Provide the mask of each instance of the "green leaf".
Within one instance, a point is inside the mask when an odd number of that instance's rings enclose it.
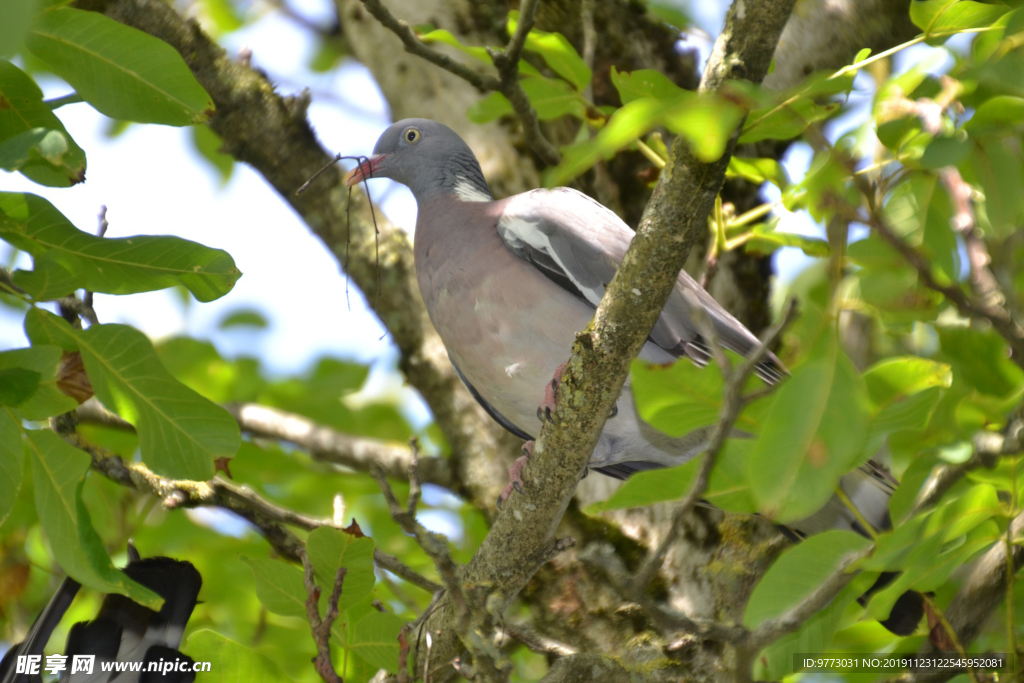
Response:
[[[467,117],[471,122],[478,123],[487,123],[500,117],[512,114],[514,110],[506,97],[499,92],[494,91],[469,107],[466,113]]]
[[[218,329],[223,330],[240,327],[260,329],[265,329],[270,326],[265,316],[261,311],[251,308],[244,308],[231,311],[220,320],[217,325]]]
[[[124,325],[104,324],[93,326],[77,335],[84,365],[99,399],[109,408],[136,427],[143,461],[156,472],[174,478],[206,480],[214,475],[214,459],[233,456],[240,446],[239,425],[229,413],[174,379],[161,364],[148,338],[136,329]]]
[[[75,331],[68,322],[48,311],[33,307],[26,315],[25,322],[25,329],[26,335],[35,347],[46,346],[53,346],[68,352],[78,351],[78,342]],[[56,373],[56,364],[52,370]]]
[[[646,4],[646,12],[680,32],[685,30],[694,24],[689,14],[678,4],[670,0],[652,0]]]
[[[630,72],[620,72],[612,65],[610,73],[611,79],[617,90],[624,105],[638,99],[650,97],[661,100],[669,100],[685,95],[686,91],[674,83],[663,72],[652,69],[643,69]]]
[[[780,616],[798,604],[820,586],[822,582],[838,568],[844,558],[867,547],[871,543],[868,539],[849,531],[831,530],[810,537],[783,552],[757,585],[747,605],[743,624],[748,628],[758,628],[764,621]]]
[[[615,111],[604,126],[595,137],[590,140],[571,145],[563,149],[563,160],[559,165],[546,171],[544,175],[544,185],[549,187],[565,184],[585,172],[601,159],[609,159],[620,150],[632,144],[650,130],[655,127],[673,105],[650,98],[643,98],[631,102]]]
[[[925,169],[937,169],[948,166],[959,166],[972,150],[972,146],[966,138],[955,137],[938,137],[928,144],[919,160],[919,164]]]
[[[676,107],[665,114],[664,125],[671,131],[686,138],[695,155],[702,161],[709,162],[719,159],[723,154],[728,141],[743,118],[744,112],[738,105],[728,99],[711,94],[699,94],[685,106]]]
[[[6,408],[0,408],[0,527],[4,523],[13,508],[22,483],[25,454],[25,447],[23,442],[20,421],[13,415],[12,411]]]
[[[562,34],[545,32],[534,28],[528,33],[523,49],[539,54],[551,69],[574,86],[577,90],[582,91],[590,83],[592,76],[591,70],[569,42]],[[510,35],[515,33],[519,15],[517,11],[513,11],[509,13],[508,26],[508,31]]]
[[[261,604],[269,611],[275,614],[308,618],[306,604],[308,597],[304,587],[302,570],[280,561],[265,559],[255,559],[244,557],[241,559],[250,566],[256,581],[256,594]]]
[[[962,127],[973,136],[1004,132],[1007,127],[1017,125],[1024,120],[1024,98],[1003,95],[993,97],[983,102],[976,110],[971,118]]]
[[[863,375],[869,398],[875,411],[881,410],[890,405],[932,387],[941,387],[948,388],[952,382],[952,368],[947,364],[915,356],[902,356],[885,359],[876,363],[866,370]]]
[[[1016,364],[1009,360],[1006,343],[995,331],[961,327],[937,327],[942,352],[952,360],[955,375],[961,377],[974,389],[985,394],[1002,397],[1018,392],[1024,384],[1024,372]]]
[[[632,386],[636,405],[641,418],[647,423],[672,437],[680,437],[702,427],[714,424],[718,419],[723,399],[724,384],[717,366],[710,364],[703,369],[688,361],[681,361],[665,366],[635,360],[631,368]]]
[[[206,683],[236,683],[243,681],[250,683],[275,683],[279,681],[291,681],[272,660],[260,653],[225,637],[209,629],[204,629],[191,633],[182,650],[197,662],[210,662],[210,670],[202,674],[202,680]]]
[[[47,154],[32,155],[17,167],[28,178],[43,185],[58,187],[67,187],[83,181],[85,177],[86,163],[85,153],[71,138],[58,118],[43,101],[42,92],[31,77],[9,62],[0,59],[0,142],[5,154],[17,156],[17,148],[31,138],[19,137],[37,130],[55,131],[63,136],[68,146],[68,151],[60,155],[56,162],[47,156],[54,151],[50,147]]]
[[[669,468],[640,472],[632,476],[607,499],[588,506],[586,511],[591,514],[605,511],[640,507],[656,503],[680,499],[689,491],[700,467],[700,458],[695,458],[684,464]],[[719,455],[710,477],[704,499],[722,509],[732,512],[747,514],[754,512],[756,508],[744,477],[745,462],[748,458],[754,441],[730,439],[726,443]]]
[[[90,465],[90,457],[84,452],[69,445],[53,432],[44,430],[29,430],[27,442],[32,461],[33,481],[37,511],[55,559],[67,573],[78,581],[103,593],[118,593],[152,609],[158,609],[163,601],[156,593],[133,581],[113,566],[94,528],[81,498],[81,487]]]
[[[0,168],[10,171],[19,171],[39,165],[68,168],[68,163],[76,163],[71,157],[73,150],[66,134],[59,131],[42,128],[34,128],[14,135],[0,143]]]
[[[39,0],[0,0],[0,14],[4,19],[0,24],[0,56],[12,55],[19,51],[38,8]]]
[[[992,24],[1011,9],[1001,5],[987,4],[970,0],[917,0],[911,3],[910,14],[912,22],[928,34],[984,27]]]
[[[748,252],[761,253],[770,253],[781,247],[797,247],[810,257],[828,257],[830,249],[827,241],[797,234],[777,231],[778,220],[753,226],[750,230],[751,237],[745,244]]]
[[[168,44],[139,30],[122,24],[99,13],[64,7],[44,12],[32,29],[27,40],[28,49],[76,89],[81,96],[103,114],[119,120],[182,126],[205,122],[214,108],[211,98],[196,80],[180,55]]]
[[[19,367],[0,368],[0,407],[6,406],[13,407],[20,406],[34,394],[39,386],[41,377],[38,372]]]
[[[403,626],[403,621],[394,615],[373,610],[352,625],[349,646],[351,652],[367,663],[378,669],[382,668],[393,674],[397,673],[399,648],[398,636]]]
[[[56,385],[56,376],[62,353],[57,346],[37,345],[30,348],[0,352],[0,375],[9,370],[20,369],[32,372],[37,378],[36,387],[26,400],[18,404],[16,414],[22,418],[30,420],[41,420],[73,410],[77,407],[77,401],[61,392]],[[3,392],[4,379],[0,379],[0,393]]]
[[[330,595],[338,567],[344,567],[348,570],[344,579],[342,592],[338,609],[343,612],[352,606],[372,597],[372,591],[375,580],[373,568],[374,541],[367,537],[358,538],[339,529],[321,526],[312,531],[307,540],[307,552],[324,595]]]
[[[771,182],[784,191],[790,184],[788,173],[783,165],[775,159],[731,156],[726,174],[727,178],[739,177],[755,183]]]
[[[696,155],[703,161],[715,160],[722,155],[725,143],[742,116],[742,109],[733,102],[714,94],[702,95],[683,91],[679,97],[667,101],[649,97],[634,100],[615,111],[606,124],[593,139],[565,147],[562,163],[544,173],[544,185],[550,186],[563,184],[580,175],[602,159],[609,159],[620,150],[631,145],[657,125],[664,125],[676,134],[684,136]]]
[[[111,239],[97,237],[77,229],[51,204],[43,198],[28,193],[0,193],[0,238],[34,256],[35,268],[32,275],[19,270],[15,275],[15,282],[38,299],[50,299],[65,295],[77,288],[112,294],[126,294],[150,291],[179,285],[188,288],[199,301],[211,301],[229,292],[240,275],[228,253],[173,236],[140,236]]]
[[[1020,191],[1024,181],[1024,171],[1021,164],[1021,140],[1014,136],[985,136],[977,139],[965,168],[965,178],[968,182],[980,184],[984,194],[984,213],[995,236],[1003,238],[1013,234],[1024,219],[1024,197]]]
[[[191,138],[194,147],[218,174],[223,187],[232,176],[235,164],[234,157],[223,152],[223,140],[212,130],[207,126],[198,125],[191,128]]]
[[[794,672],[794,655],[798,653],[817,653],[833,650],[832,643],[834,635],[843,622],[843,618],[848,608],[871,584],[864,584],[864,579],[858,577],[838,594],[827,606],[813,615],[802,624],[797,631],[787,634],[766,648],[756,659],[754,673],[758,680],[782,680],[790,677]]]
[[[805,363],[794,369],[792,377],[782,384],[748,463],[747,480],[762,512],[775,521],[784,523],[804,518],[821,508],[831,497],[841,477],[860,463],[867,427],[867,396],[863,381],[850,361],[839,348],[834,334],[827,332],[819,338]]]
[[[521,80],[521,84],[531,104],[536,111],[538,118],[542,120],[550,120],[566,115],[571,115],[581,119],[585,117],[586,107],[579,94],[563,81],[542,77],[527,77]]]
[[[442,29],[436,29],[422,34],[418,35],[419,40],[429,45],[438,42],[449,45],[483,62],[490,64],[492,60],[486,48],[477,46],[467,46],[462,43],[449,31]]]

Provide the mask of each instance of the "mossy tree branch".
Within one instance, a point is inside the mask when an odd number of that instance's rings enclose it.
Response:
[[[543,556],[573,494],[605,422],[619,396],[631,362],[641,348],[669,296],[690,249],[702,233],[725,175],[735,136],[720,160],[709,163],[698,162],[682,141],[677,140],[627,254],[607,290],[590,327],[579,334],[561,384],[554,420],[543,427],[533,458],[526,469],[527,495],[512,497],[462,576],[465,583],[493,587],[488,602],[502,612],[536,571],[534,559]],[[702,91],[713,91],[729,78],[745,78],[759,83],[766,74],[777,42],[794,4],[793,0],[764,0],[757,2],[738,1],[732,7],[701,84]],[[437,611],[426,624],[434,635],[432,661],[444,663],[434,677],[441,681],[453,672],[448,663],[459,654],[462,645],[450,627],[455,615],[450,607]]]

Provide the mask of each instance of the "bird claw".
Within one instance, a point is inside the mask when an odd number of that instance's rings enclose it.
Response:
[[[529,441],[523,444],[523,455],[516,459],[509,469],[509,483],[503,490],[499,496],[496,505],[500,512],[502,505],[511,495],[513,491],[525,495],[523,483],[521,476],[522,471],[532,454],[534,442]]]
[[[545,387],[543,400],[537,411],[537,417],[542,422],[556,422],[553,416],[556,406],[559,384],[566,365],[563,363],[557,367],[550,382]]]

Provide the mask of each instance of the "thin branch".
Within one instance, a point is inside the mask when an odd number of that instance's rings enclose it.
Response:
[[[487,49],[498,72],[498,77],[483,75],[431,48],[419,40],[407,23],[397,18],[378,0],[360,0],[368,12],[401,40],[407,51],[436,65],[465,80],[482,91],[496,91],[501,93],[509,100],[523,127],[524,136],[528,144],[547,165],[556,165],[561,159],[561,154],[541,131],[537,114],[519,80],[518,65],[520,56],[528,34],[531,29],[538,0],[523,0],[517,29],[503,51]]]
[[[406,22],[397,18],[378,0],[360,0],[368,12],[379,22],[395,34],[402,42],[407,52],[418,56],[463,79],[483,91],[500,90],[501,85],[499,79],[492,76],[485,76],[473,70],[443,54],[429,47],[418,39],[414,32]]]
[[[95,469],[117,482],[166,498],[168,491],[174,491],[174,507],[215,506],[230,510],[252,521],[252,516],[265,515],[277,521],[310,531],[320,526],[336,526],[332,520],[310,518],[272,505],[247,488],[239,487],[217,478],[207,482],[167,479],[153,473],[141,464],[125,465],[119,456],[87,444],[76,434],[74,444],[93,455]],[[296,422],[312,424],[314,433],[321,431],[330,434],[320,434],[333,444],[335,437],[359,444],[350,451],[361,452],[364,448],[368,452],[354,461],[363,465],[365,471],[369,471],[369,463],[375,455],[385,457],[390,451],[378,451],[376,442],[367,443],[310,422],[304,418],[255,405],[237,407],[241,415],[250,407],[257,412],[251,424],[240,418],[242,428],[251,431],[257,425],[277,424],[282,430],[275,437],[292,441],[283,426]],[[375,547],[374,558],[376,564],[408,582],[433,594],[442,588],[395,558]],[[79,407],[75,414],[77,420],[133,431],[133,426],[107,410],[96,401],[88,401]],[[131,476],[133,470],[148,486],[138,486]],[[298,562],[298,555],[290,551],[286,553],[278,549],[279,553]],[[234,503],[230,506],[223,505],[218,490]],[[181,491],[191,492],[186,499],[181,499]],[[404,474],[408,465],[394,468]],[[324,461],[337,462],[329,457],[322,457]],[[345,457],[341,464],[352,465]],[[102,468],[97,465],[97,458],[103,462]],[[238,508],[252,508],[248,513]],[[342,449],[334,453],[351,453]],[[290,542],[287,547],[295,548]]]
[[[774,345],[795,317],[795,300],[790,299],[780,319],[764,333],[761,345],[737,370],[733,371],[710,324],[703,324],[704,334],[726,380],[723,400],[719,418],[710,436],[697,476],[683,500],[676,506],[671,524],[658,547],[650,553],[631,583],[629,594],[635,598],[642,595],[658,571],[667,552],[678,536],[683,521],[703,495],[707,487],[711,473],[723,446],[731,434],[733,426],[745,404],[742,394],[743,388],[757,366],[764,358],[768,349]]]
[[[301,448],[317,461],[340,465],[361,472],[369,472],[372,466],[382,466],[391,478],[407,478],[412,460],[410,448],[393,443],[369,438],[354,437],[322,425],[303,416],[257,404],[229,404],[224,406],[235,418],[242,430],[252,435],[291,443]],[[96,401],[88,401],[77,408],[76,415],[80,421],[133,431],[132,425],[106,409]],[[419,470],[424,481],[450,489],[455,488],[450,463],[444,458],[428,457],[419,459]]]
[[[858,574],[850,569],[858,562],[869,555],[875,549],[872,543],[864,549],[847,555],[829,577],[819,584],[814,591],[785,613],[775,618],[765,621],[746,640],[742,645],[750,657],[771,643],[801,627],[806,620],[824,608]]]
[[[541,131],[537,114],[520,82],[518,64],[526,39],[534,24],[534,17],[539,0],[523,0],[516,29],[504,51],[487,50],[499,73],[499,90],[509,101],[520,120],[527,143],[534,149],[545,163],[552,166],[558,164],[562,155]]]
[[[535,631],[528,623],[506,623],[501,624],[500,632],[501,636],[507,636],[520,643],[535,653],[563,657],[576,654],[577,650],[571,646],[548,637]]]
[[[387,570],[399,577],[429,592],[434,593],[444,589],[442,586],[426,578],[406,565],[397,558],[391,555],[385,553],[376,548],[374,549],[374,560],[376,564],[382,568]]]
[[[973,454],[966,462],[949,465],[942,465],[936,468],[922,486],[911,509],[910,516],[935,504],[968,472],[979,467],[993,467],[998,459],[1003,456],[1017,454],[1024,451],[1024,406],[1020,406],[1008,421],[1007,425],[1001,433],[985,431],[980,431],[973,436]]]
[[[313,638],[317,648],[317,655],[312,659],[314,667],[326,683],[343,683],[334,668],[331,656],[330,643],[331,628],[338,615],[338,608],[344,580],[348,568],[338,567],[333,586],[323,618],[319,614],[320,587],[316,585],[314,569],[304,549],[299,555],[304,571],[303,583],[307,593],[306,608]]]
[[[120,456],[88,443],[75,433],[62,435],[68,442],[92,456],[92,468],[113,481],[133,489],[156,496],[169,508],[217,507],[234,512],[256,526],[280,556],[298,562],[304,546],[301,540],[285,527],[290,525],[309,530],[322,525],[331,526],[330,521],[311,518],[274,505],[266,501],[246,487],[240,487],[218,478],[205,482],[171,479],[155,474],[142,463],[126,463]]]

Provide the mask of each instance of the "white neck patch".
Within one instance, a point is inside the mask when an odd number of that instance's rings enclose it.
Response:
[[[488,202],[492,201],[492,197],[488,193],[484,192],[463,177],[459,177],[454,188],[455,193],[459,200],[466,202]]]

